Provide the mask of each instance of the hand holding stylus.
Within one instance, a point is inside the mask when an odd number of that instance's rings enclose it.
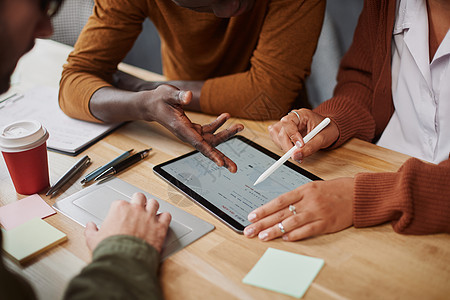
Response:
[[[287,161],[294,152],[296,150],[299,148],[296,144],[277,161],[269,168],[258,178],[254,184],[255,185],[256,185],[264,180],[269,176],[277,169]],[[321,123],[314,128],[311,132],[306,135],[303,139],[304,145],[308,142],[330,123],[330,119],[329,118],[325,118]]]
[[[294,146],[296,142],[300,142],[302,145],[303,136],[314,129],[326,117],[307,109],[300,109],[292,112],[285,116],[278,122],[268,128],[271,137],[274,143],[280,147],[285,152],[289,151]],[[318,151],[329,147],[338,140],[340,133],[337,124],[330,118],[330,124],[325,128],[313,139],[294,151],[291,157],[296,161],[300,161]]]

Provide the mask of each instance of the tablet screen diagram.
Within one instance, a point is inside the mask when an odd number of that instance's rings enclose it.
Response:
[[[305,175],[290,167],[285,164],[264,181],[256,186],[252,186],[258,177],[277,160],[266,153],[260,149],[256,148],[245,140],[238,138],[234,138],[216,147],[237,164],[238,170],[236,174],[230,173],[227,169],[218,167],[211,161],[200,153],[194,153],[163,165],[161,169],[170,174],[177,180],[218,208],[244,227],[251,223],[247,219],[247,215],[253,210],[282,194],[313,180],[309,177],[315,176],[303,170]]]

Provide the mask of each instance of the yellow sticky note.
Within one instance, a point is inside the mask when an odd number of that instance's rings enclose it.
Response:
[[[67,238],[66,234],[60,231],[39,218],[35,218],[15,228],[8,231],[2,229],[3,239],[3,249],[7,255],[17,262],[23,263],[35,256],[60,243],[68,239]]]

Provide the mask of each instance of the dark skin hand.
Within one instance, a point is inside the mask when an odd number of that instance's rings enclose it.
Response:
[[[184,108],[191,111],[201,112],[200,101],[201,90],[205,81],[180,81],[182,80],[174,81],[146,81],[128,74],[121,71],[117,71],[113,77],[113,82],[114,86],[120,89],[134,92],[151,90],[155,89],[159,86],[164,84],[168,84],[176,87],[181,90],[188,90],[192,92],[193,96],[191,101]]]
[[[93,115],[99,119],[106,122],[120,122],[132,120],[137,120],[156,121],[168,129],[181,140],[190,144],[196,149],[221,167],[223,166],[233,173],[237,172],[237,167],[235,163],[214,147],[225,141],[233,136],[244,128],[242,124],[234,124],[222,131],[215,133],[229,118],[229,114],[225,113],[221,114],[216,120],[209,124],[203,125],[192,123],[189,118],[185,115],[183,108],[191,102],[193,95],[191,91],[183,91],[173,86],[164,84],[159,86],[155,89],[137,92],[131,92],[122,90],[112,87],[105,87],[98,90],[93,94],[90,103],[90,109]]]

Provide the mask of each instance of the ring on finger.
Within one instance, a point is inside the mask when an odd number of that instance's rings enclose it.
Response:
[[[298,119],[300,123],[301,119],[298,113],[294,110],[292,110],[291,113],[294,113],[298,118]]]
[[[295,216],[296,212],[296,207],[295,206],[291,204],[290,206],[289,204],[289,211],[292,212]]]
[[[278,222],[278,226],[282,234],[283,233],[284,235],[285,231],[284,227],[281,221],[279,224]]]

